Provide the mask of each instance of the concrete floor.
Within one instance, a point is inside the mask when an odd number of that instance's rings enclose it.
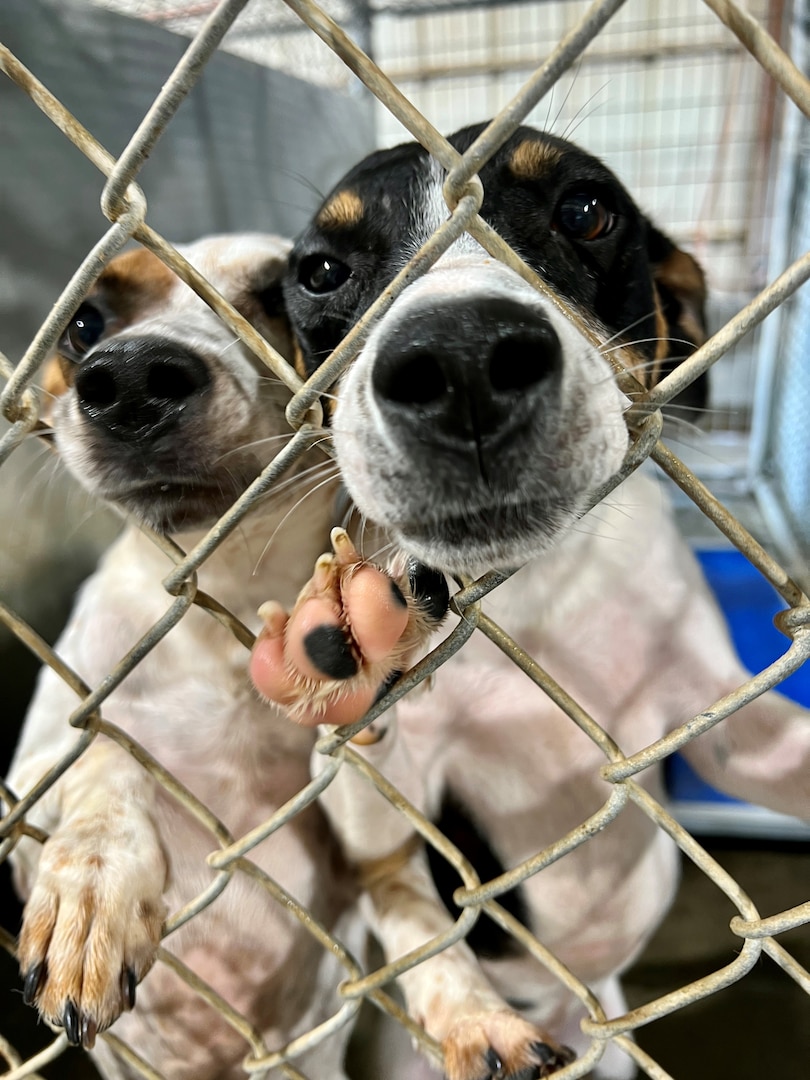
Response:
[[[640,1030],[638,1041],[677,1080],[805,1080],[810,1074],[810,998],[768,957],[764,955],[742,980],[720,992]],[[716,886],[691,864],[685,865],[680,891],[672,912],[624,982],[630,1006],[636,1006],[721,968],[737,955],[740,942],[727,927],[736,910]],[[806,901],[810,894],[810,844],[749,846],[742,841],[707,844],[710,852],[747,892],[763,915],[773,914]],[[803,967],[810,968],[810,925],[781,936],[780,941]]]
[[[677,1080],[806,1080],[810,1074],[810,998],[767,957],[763,957],[739,983],[640,1030],[639,1043]],[[675,907],[635,967],[628,974],[624,984],[632,1007],[647,1002],[724,966],[738,953],[738,941],[727,927],[735,908],[702,873],[687,863]],[[810,844],[750,844],[740,841],[718,841],[706,843],[713,856],[739,883],[766,916],[807,901],[810,896]],[[37,1027],[33,1011],[22,1004],[15,967],[5,953],[0,953],[0,1032],[24,1054],[30,1054],[48,1040],[48,1031]],[[96,1075],[81,1051],[71,1051],[40,1073],[51,1080],[90,1080]],[[810,925],[783,935],[781,942],[804,967],[810,969]],[[11,929],[16,910],[5,873],[0,880],[0,924]]]

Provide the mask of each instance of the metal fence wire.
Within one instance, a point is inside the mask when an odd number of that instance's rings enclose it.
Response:
[[[634,1030],[742,979],[764,952],[809,995],[810,975],[779,941],[780,934],[810,921],[810,902],[764,918],[741,888],[634,778],[795,670],[810,655],[810,601],[788,574],[660,440],[660,409],[810,278],[810,252],[802,255],[702,347],[629,410],[632,446],[617,482],[649,455],[776,589],[788,607],[779,624],[791,642],[781,658],[693,720],[629,758],[618,753],[599,725],[562,694],[554,682],[481,609],[481,599],[504,578],[494,571],[458,590],[452,604],[463,618],[448,638],[398,685],[394,697],[403,694],[437,668],[474,633],[484,633],[574,718],[605,753],[604,777],[613,784],[611,796],[596,817],[494,882],[472,879],[458,851],[352,748],[348,741],[359,725],[322,736],[316,748],[330,759],[325,770],[259,829],[240,837],[230,836],[209,812],[137,744],[103,719],[104,699],[196,604],[229,627],[247,649],[252,642],[237,619],[197,591],[196,571],[322,433],[319,397],[351,362],[369,329],[413,277],[425,271],[465,229],[489,251],[545,292],[546,287],[478,216],[482,196],[476,173],[621,7],[623,0],[597,0],[463,156],[453,149],[338,24],[312,0],[285,0],[292,12],[310,28],[447,170],[448,219],[318,371],[304,384],[287,364],[147,222],[145,200],[136,180],[142,165],[248,0],[223,0],[210,13],[120,157],[116,161],[12,53],[0,45],[1,68],[107,178],[100,206],[111,225],[76,271],[17,367],[0,354],[3,414],[10,423],[0,442],[0,465],[38,425],[38,399],[31,383],[102,266],[132,238],[154,252],[201,296],[291,391],[287,418],[297,434],[193,550],[186,553],[167,540],[154,537],[176,564],[163,583],[170,602],[166,613],[96,688],[84,684],[43,640],[11,610],[0,606],[2,623],[74,690],[80,703],[68,720],[82,734],[71,754],[27,793],[0,789],[7,811],[0,824],[0,861],[7,857],[23,833],[43,842],[44,835],[26,824],[26,813],[101,732],[119,743],[210,832],[210,864],[218,873],[216,886],[167,919],[166,936],[209,904],[234,875],[252,875],[343,963],[345,976],[332,1020],[285,1046],[268,1045],[246,1020],[162,947],[157,963],[169,965],[244,1039],[246,1074],[272,1073],[303,1080],[295,1058],[353,1019],[363,998],[394,1016],[434,1055],[438,1048],[382,989],[406,964],[388,964],[368,973],[324,930],[250,862],[252,848],[317,797],[341,769],[358,769],[464,877],[461,907],[489,912],[568,985],[587,1009],[591,1050],[559,1073],[562,1079],[586,1076],[607,1040],[616,1040],[647,1076],[662,1080],[670,1075],[630,1038]],[[497,898],[507,889],[579,845],[623,811],[632,802],[669,835],[737,909],[730,928],[739,938],[739,954],[727,966],[614,1019],[607,1020],[597,1000],[526,930],[505,917]],[[732,0],[706,0],[708,6],[806,116],[810,116],[810,83],[775,40]],[[68,1042],[63,1032],[43,1051],[27,1061],[0,1035],[0,1052],[9,1080],[31,1075],[63,1052]],[[114,1028],[103,1036],[143,1078],[160,1075],[116,1036]],[[439,945],[446,948],[461,936],[469,920],[462,918]],[[405,960],[412,967],[439,946],[433,941]],[[0,945],[13,954],[16,941],[0,928]],[[619,369],[616,377],[628,387],[633,377]],[[375,711],[392,703],[390,694]]]

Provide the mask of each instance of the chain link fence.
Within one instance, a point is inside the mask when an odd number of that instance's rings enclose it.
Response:
[[[779,940],[785,932],[810,921],[810,901],[764,918],[743,890],[636,780],[636,776],[798,669],[810,653],[810,602],[799,586],[661,440],[660,407],[713,364],[810,278],[810,252],[800,255],[699,350],[640,400],[628,413],[633,444],[614,486],[649,456],[779,592],[786,606],[779,623],[789,642],[782,656],[737,690],[661,740],[626,758],[592,719],[482,611],[481,600],[505,578],[493,571],[459,589],[452,605],[461,618],[452,633],[367,715],[364,723],[429,676],[475,633],[486,635],[567,712],[605,754],[604,776],[614,788],[598,815],[495,881],[478,881],[458,851],[354,750],[349,741],[361,724],[322,736],[316,748],[329,760],[323,772],[260,827],[243,836],[233,836],[142,748],[104,718],[104,699],[196,605],[230,628],[247,651],[252,638],[229,612],[197,590],[196,574],[208,558],[323,434],[319,400],[355,356],[366,334],[416,274],[423,272],[466,230],[489,252],[546,292],[546,286],[478,215],[482,194],[474,179],[480,167],[572,65],[622,5],[622,0],[596,0],[465,154],[458,154],[331,16],[311,0],[288,0],[283,20],[308,29],[448,171],[449,218],[331,356],[305,384],[149,223],[138,172],[231,27],[239,33],[247,0],[223,0],[210,11],[124,151],[115,159],[8,49],[0,45],[0,68],[107,179],[100,206],[110,225],[79,266],[17,366],[1,355],[2,411],[9,423],[0,442],[0,466],[40,426],[38,397],[31,384],[102,266],[132,238],[153,252],[197,292],[291,392],[287,416],[295,433],[290,442],[193,550],[187,552],[155,534],[152,538],[175,564],[164,582],[168,610],[99,686],[87,686],[16,612],[0,604],[1,622],[73,690],[79,703],[67,720],[81,735],[72,752],[28,792],[0,789],[6,811],[0,823],[0,860],[6,859],[23,834],[43,842],[44,834],[26,823],[26,813],[101,733],[121,745],[210,835],[209,865],[217,872],[216,884],[166,921],[165,936],[209,906],[235,875],[248,875],[297,918],[322,947],[337,956],[346,974],[331,1019],[285,1046],[270,1045],[246,1019],[172,955],[170,937],[157,962],[171,967],[244,1041],[246,1074],[306,1080],[295,1064],[300,1054],[352,1023],[364,999],[393,1017],[436,1058],[438,1048],[384,989],[394,976],[464,936],[472,912],[486,911],[570,988],[589,1013],[584,1027],[592,1049],[558,1074],[568,1079],[587,1075],[608,1040],[614,1040],[652,1080],[666,1080],[670,1075],[631,1039],[634,1030],[740,980],[766,954],[809,995],[810,976]],[[730,926],[739,939],[739,955],[720,969],[610,1021],[591,992],[498,905],[500,895],[580,845],[632,803],[641,809],[731,901],[737,912]],[[317,798],[342,768],[356,770],[411,821],[412,828],[453,865],[465,884],[459,903],[465,910],[450,934],[395,962],[365,973],[347,950],[251,862],[251,850]],[[706,0],[707,5],[805,116],[810,115],[810,83],[779,45],[745,10],[729,0]],[[66,1049],[65,1034],[25,1061],[5,1034],[0,1036],[0,1055],[8,1080],[34,1075]],[[154,1080],[160,1074],[113,1030],[102,1036],[138,1075]],[[617,379],[636,392],[639,387],[617,359]],[[0,929],[0,945],[13,955],[16,941],[7,929]],[[587,338],[593,336],[572,311],[568,313]]]

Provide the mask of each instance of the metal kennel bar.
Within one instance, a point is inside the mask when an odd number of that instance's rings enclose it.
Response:
[[[612,1039],[654,1080],[674,1079],[630,1038],[636,1029],[742,979],[765,952],[809,995],[810,975],[777,939],[786,931],[810,922],[810,901],[764,918],[743,889],[636,779],[638,774],[786,677],[810,656],[810,602],[802,589],[662,441],[660,406],[723,356],[731,345],[795,292],[810,275],[810,254],[803,254],[695,354],[652,390],[646,391],[631,374],[632,356],[611,352],[618,379],[637,399],[628,416],[633,440],[625,465],[600,497],[650,456],[780,593],[788,607],[778,620],[787,641],[782,657],[666,737],[629,756],[566,691],[481,610],[481,600],[508,576],[494,571],[475,581],[461,581],[452,603],[460,621],[448,638],[406,675],[359,724],[323,735],[316,746],[326,760],[324,771],[262,825],[243,836],[232,836],[216,816],[134,740],[103,718],[105,700],[117,684],[197,605],[220,621],[246,649],[254,642],[251,632],[216,599],[199,591],[195,574],[211,554],[323,432],[319,397],[353,360],[374,323],[408,284],[425,272],[464,230],[548,296],[548,288],[478,215],[483,191],[476,173],[605,26],[626,0],[596,0],[467,152],[459,155],[328,13],[311,0],[285,0],[288,6],[447,169],[448,219],[383,294],[322,367],[306,383],[148,222],[148,207],[138,183],[139,171],[231,26],[237,25],[247,0],[224,0],[215,5],[123,152],[115,159],[8,49],[0,45],[0,68],[107,178],[100,205],[110,227],[79,266],[18,366],[0,356],[5,387],[0,402],[9,426],[0,440],[1,464],[41,425],[34,379],[74,310],[109,258],[132,237],[150,249],[195,290],[292,392],[287,415],[296,432],[288,445],[190,553],[152,532],[148,535],[175,563],[164,583],[167,610],[98,686],[86,686],[34,629],[9,608],[0,604],[0,622],[44,664],[48,665],[74,690],[77,705],[67,720],[80,733],[72,750],[28,792],[12,792],[0,784],[5,816],[0,821],[0,862],[24,835],[44,842],[44,834],[26,822],[26,813],[101,733],[127,751],[210,835],[209,866],[217,872],[211,885],[167,920],[158,962],[169,967],[245,1041],[245,1074],[308,1080],[295,1064],[298,1057],[353,1021],[364,999],[399,1022],[438,1063],[440,1048],[383,988],[392,978],[464,938],[479,914],[485,911],[577,996],[590,1017],[582,1027],[592,1041],[586,1054],[556,1074],[563,1080],[586,1076]],[[605,754],[602,776],[614,786],[602,807],[579,826],[496,879],[483,882],[454,845],[357,752],[348,740],[453,655],[476,632],[488,636]],[[497,902],[506,891],[589,841],[632,803],[665,832],[731,902],[737,912],[730,925],[740,944],[737,957],[718,970],[610,1021],[593,993]],[[462,912],[450,930],[405,956],[367,972],[331,934],[249,858],[254,847],[316,799],[342,769],[352,769],[407,818],[413,830],[453,865],[463,883],[455,895]],[[330,1019],[284,1046],[275,1046],[171,953],[171,933],[210,905],[236,874],[249,876],[297,918],[322,948],[337,956],[346,976]],[[732,0],[704,0],[791,100],[810,115],[810,83],[772,36]],[[33,1076],[66,1049],[68,1039],[62,1034],[27,1060],[0,1034],[0,1056],[7,1080]],[[160,1080],[160,1074],[113,1030],[103,1036],[141,1077]],[[558,297],[550,299],[592,340],[593,333]],[[0,928],[0,946],[13,953],[13,935]]]

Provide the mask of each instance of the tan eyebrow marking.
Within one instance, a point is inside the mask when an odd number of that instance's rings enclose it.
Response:
[[[155,255],[144,248],[137,248],[116,256],[104,269],[84,302],[100,305],[105,315],[116,331],[127,325],[148,310],[162,303],[179,281],[175,274]],[[58,345],[55,354],[43,369],[41,385],[47,394],[58,396],[73,385],[76,365],[58,355]]]
[[[99,277],[94,293],[104,293],[119,317],[126,322],[165,299],[169,293],[178,283],[179,279],[156,255],[144,248],[137,248],[116,257]]]
[[[509,168],[516,177],[527,179],[539,178],[550,171],[560,160],[562,156],[562,151],[541,140],[527,139],[520,143],[513,152],[509,162]]]
[[[293,357],[293,365],[296,371],[305,382],[308,377],[305,360],[301,346],[297,338],[293,337],[292,341]]]
[[[320,210],[315,220],[317,225],[324,229],[335,229],[348,227],[356,224],[362,219],[364,207],[362,199],[354,192],[350,190],[343,190],[334,195]]]

